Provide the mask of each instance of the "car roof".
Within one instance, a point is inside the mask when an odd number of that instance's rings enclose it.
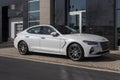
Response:
[[[51,28],[51,25],[47,25],[43,24],[41,25],[37,25],[31,26],[24,30],[28,30],[28,29],[40,26],[50,26]]]

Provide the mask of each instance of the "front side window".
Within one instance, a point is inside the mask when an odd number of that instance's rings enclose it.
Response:
[[[35,27],[30,29],[26,32],[33,34],[40,34],[40,27]]]
[[[53,32],[54,32],[56,31],[52,28],[47,26],[41,26],[41,34],[48,35],[49,35]]]

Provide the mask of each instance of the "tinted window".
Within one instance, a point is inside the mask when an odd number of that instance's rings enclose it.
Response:
[[[70,26],[63,26],[59,25],[57,26],[53,26],[62,34],[71,34],[80,33],[75,30],[75,29],[68,27]]]
[[[54,32],[56,31],[52,28],[47,26],[42,26],[41,29],[41,34],[49,35],[53,32]]]
[[[40,27],[35,27],[30,29],[26,32],[33,34],[40,34]]]

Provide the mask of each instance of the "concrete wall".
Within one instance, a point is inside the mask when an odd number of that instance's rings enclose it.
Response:
[[[115,17],[114,12],[115,0],[87,0],[87,25],[88,29],[87,27],[89,33],[100,35],[105,37],[109,39],[110,41],[110,45],[111,49],[115,49],[116,41],[115,43],[116,39],[115,41],[116,38],[115,35],[116,37],[115,33],[116,33],[115,29],[116,31],[115,24]]]
[[[51,0],[40,0],[40,24],[51,24]]]

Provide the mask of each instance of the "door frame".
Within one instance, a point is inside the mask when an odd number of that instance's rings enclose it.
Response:
[[[21,23],[23,24],[23,17],[19,17],[15,18],[9,18],[9,38],[10,38],[14,39],[15,37],[15,25]]]
[[[74,16],[78,15],[79,17],[79,32],[82,33],[82,15],[85,11],[86,13],[86,10],[81,10],[83,11],[73,11],[69,12],[69,13],[70,16]]]
[[[17,21],[15,22],[11,22],[11,36],[9,37],[14,38],[15,38],[16,34],[16,24],[23,24],[23,21]],[[14,31],[14,32],[13,33],[13,31]]]

